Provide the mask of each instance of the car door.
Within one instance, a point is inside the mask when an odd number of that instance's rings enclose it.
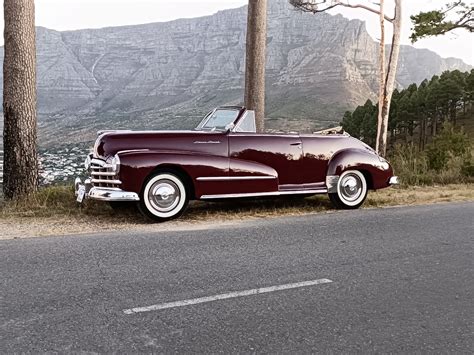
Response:
[[[240,176],[245,173],[245,162],[252,163],[256,163],[274,169],[278,175],[279,185],[300,184],[305,183],[304,178],[300,173],[303,161],[303,151],[302,142],[299,135],[281,135],[231,132],[229,138],[230,176]],[[249,165],[249,171],[253,170]]]

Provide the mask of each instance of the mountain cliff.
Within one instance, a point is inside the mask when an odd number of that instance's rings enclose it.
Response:
[[[38,27],[38,78],[40,125],[45,141],[54,140],[57,129],[64,128],[64,132],[74,132],[75,137],[88,137],[96,129],[125,127],[130,128],[165,127],[182,128],[192,125],[199,115],[217,105],[241,102],[243,94],[246,20],[246,7],[218,12],[212,16],[161,23],[121,27],[60,32]],[[343,111],[362,103],[368,98],[374,98],[377,86],[377,44],[366,31],[364,22],[326,14],[315,15],[297,12],[288,5],[286,0],[270,0],[268,16],[267,102],[267,112],[270,127],[290,128],[297,127],[311,129],[339,121]],[[450,69],[470,70],[469,66],[457,59],[443,59],[433,52],[403,46],[401,54],[398,84],[403,87]]]

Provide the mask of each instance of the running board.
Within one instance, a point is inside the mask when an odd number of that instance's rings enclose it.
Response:
[[[223,199],[236,198],[241,198],[264,197],[280,196],[291,195],[306,195],[325,194],[329,191],[325,188],[320,189],[308,190],[283,191],[270,192],[252,193],[244,193],[228,194],[208,195],[204,195],[199,198],[205,200]]]

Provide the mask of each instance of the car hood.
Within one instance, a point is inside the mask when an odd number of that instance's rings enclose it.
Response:
[[[184,130],[182,131],[102,131],[96,141],[94,148],[94,155],[97,157],[105,158],[116,154],[123,151],[138,150],[158,150],[189,151],[193,149],[194,143],[202,141],[209,142],[217,142],[221,143],[226,137],[226,133],[222,132],[197,131],[191,130]]]

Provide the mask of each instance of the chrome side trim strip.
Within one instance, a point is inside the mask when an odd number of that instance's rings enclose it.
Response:
[[[200,181],[233,181],[252,180],[270,180],[277,179],[277,177],[271,176],[237,176],[233,177],[199,177],[195,180]]]
[[[135,149],[133,150],[125,150],[117,152],[117,155],[122,154],[134,153],[147,152],[151,150],[149,149]]]
[[[273,196],[292,195],[297,195],[306,194],[310,195],[317,194],[325,194],[328,192],[327,189],[319,189],[315,190],[309,190],[287,191],[268,192],[254,193],[249,193],[231,194],[209,195],[204,195],[199,198],[205,200],[214,199],[240,198],[257,197],[269,197]]]
[[[98,131],[97,134],[98,137],[104,135],[104,134],[115,133],[131,133],[134,131],[130,130],[100,130],[102,131]]]

